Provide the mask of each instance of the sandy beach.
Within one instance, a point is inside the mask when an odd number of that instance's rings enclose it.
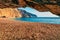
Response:
[[[60,25],[56,24],[48,24],[38,23],[24,22],[13,20],[6,19],[4,18],[0,18],[0,40],[60,40]]]

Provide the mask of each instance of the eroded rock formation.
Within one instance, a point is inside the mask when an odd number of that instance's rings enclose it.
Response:
[[[16,9],[18,8],[0,8],[0,18],[11,18],[22,17],[21,12]]]

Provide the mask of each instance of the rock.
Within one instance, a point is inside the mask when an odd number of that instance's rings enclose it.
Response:
[[[19,5],[22,7],[25,7],[27,5],[25,1],[23,0],[17,0],[19,1]]]
[[[48,11],[48,9],[46,7],[41,4],[37,4],[30,2],[26,2],[28,5],[29,6],[41,12]]]
[[[16,8],[16,7],[25,7],[25,6],[29,6],[29,7],[35,8],[36,10],[40,11],[40,12],[49,11],[52,12],[52,13],[60,16],[60,6],[59,6],[60,5],[60,1],[59,0],[43,0],[43,2],[41,2],[42,0],[40,1],[40,0],[37,1],[37,0],[16,0],[16,1],[13,0],[13,1],[12,0],[0,0],[0,8],[13,7],[14,8],[15,7]],[[47,2],[47,4],[44,4],[43,2]],[[53,4],[54,2],[55,4]],[[33,2],[32,1],[33,1]],[[50,2],[51,2],[51,3]],[[50,4],[49,4],[50,3]]]
[[[27,17],[32,18],[30,17],[34,18],[32,17],[37,17],[37,15],[30,13],[24,10],[20,9],[21,13],[22,13],[22,17]]]
[[[18,8],[2,8],[4,9],[0,8],[0,18],[11,18],[22,17],[21,12],[16,9]]]
[[[45,5],[45,8],[46,6],[49,10],[50,11],[54,14],[59,15],[60,17],[60,6],[56,5]]]
[[[60,8],[59,4],[60,6],[59,2],[60,2],[59,0],[49,0],[53,3],[56,3],[54,4],[44,4],[38,3],[37,0],[35,0],[36,2],[35,2],[32,0],[21,0],[23,1],[20,0],[20,4],[23,5],[21,3],[25,2],[23,3],[25,3],[24,6],[27,5],[31,7],[36,9],[37,10],[41,12],[42,10],[42,12],[47,11],[53,12],[52,13],[60,16]],[[32,3],[32,1],[33,1],[33,2]]]

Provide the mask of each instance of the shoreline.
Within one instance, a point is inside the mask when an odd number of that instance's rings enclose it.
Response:
[[[60,25],[56,24],[50,24],[38,23],[28,22],[24,22],[12,20],[0,18],[0,40],[19,40],[17,39],[21,40],[25,40],[23,39],[28,40],[32,40],[30,39],[35,40],[43,40],[41,39],[46,40],[51,40],[49,39],[54,40],[60,40]]]

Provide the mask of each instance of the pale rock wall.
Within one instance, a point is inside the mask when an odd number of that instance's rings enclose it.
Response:
[[[0,8],[0,18],[11,18],[22,17],[22,16],[21,12],[16,9],[18,8]]]

